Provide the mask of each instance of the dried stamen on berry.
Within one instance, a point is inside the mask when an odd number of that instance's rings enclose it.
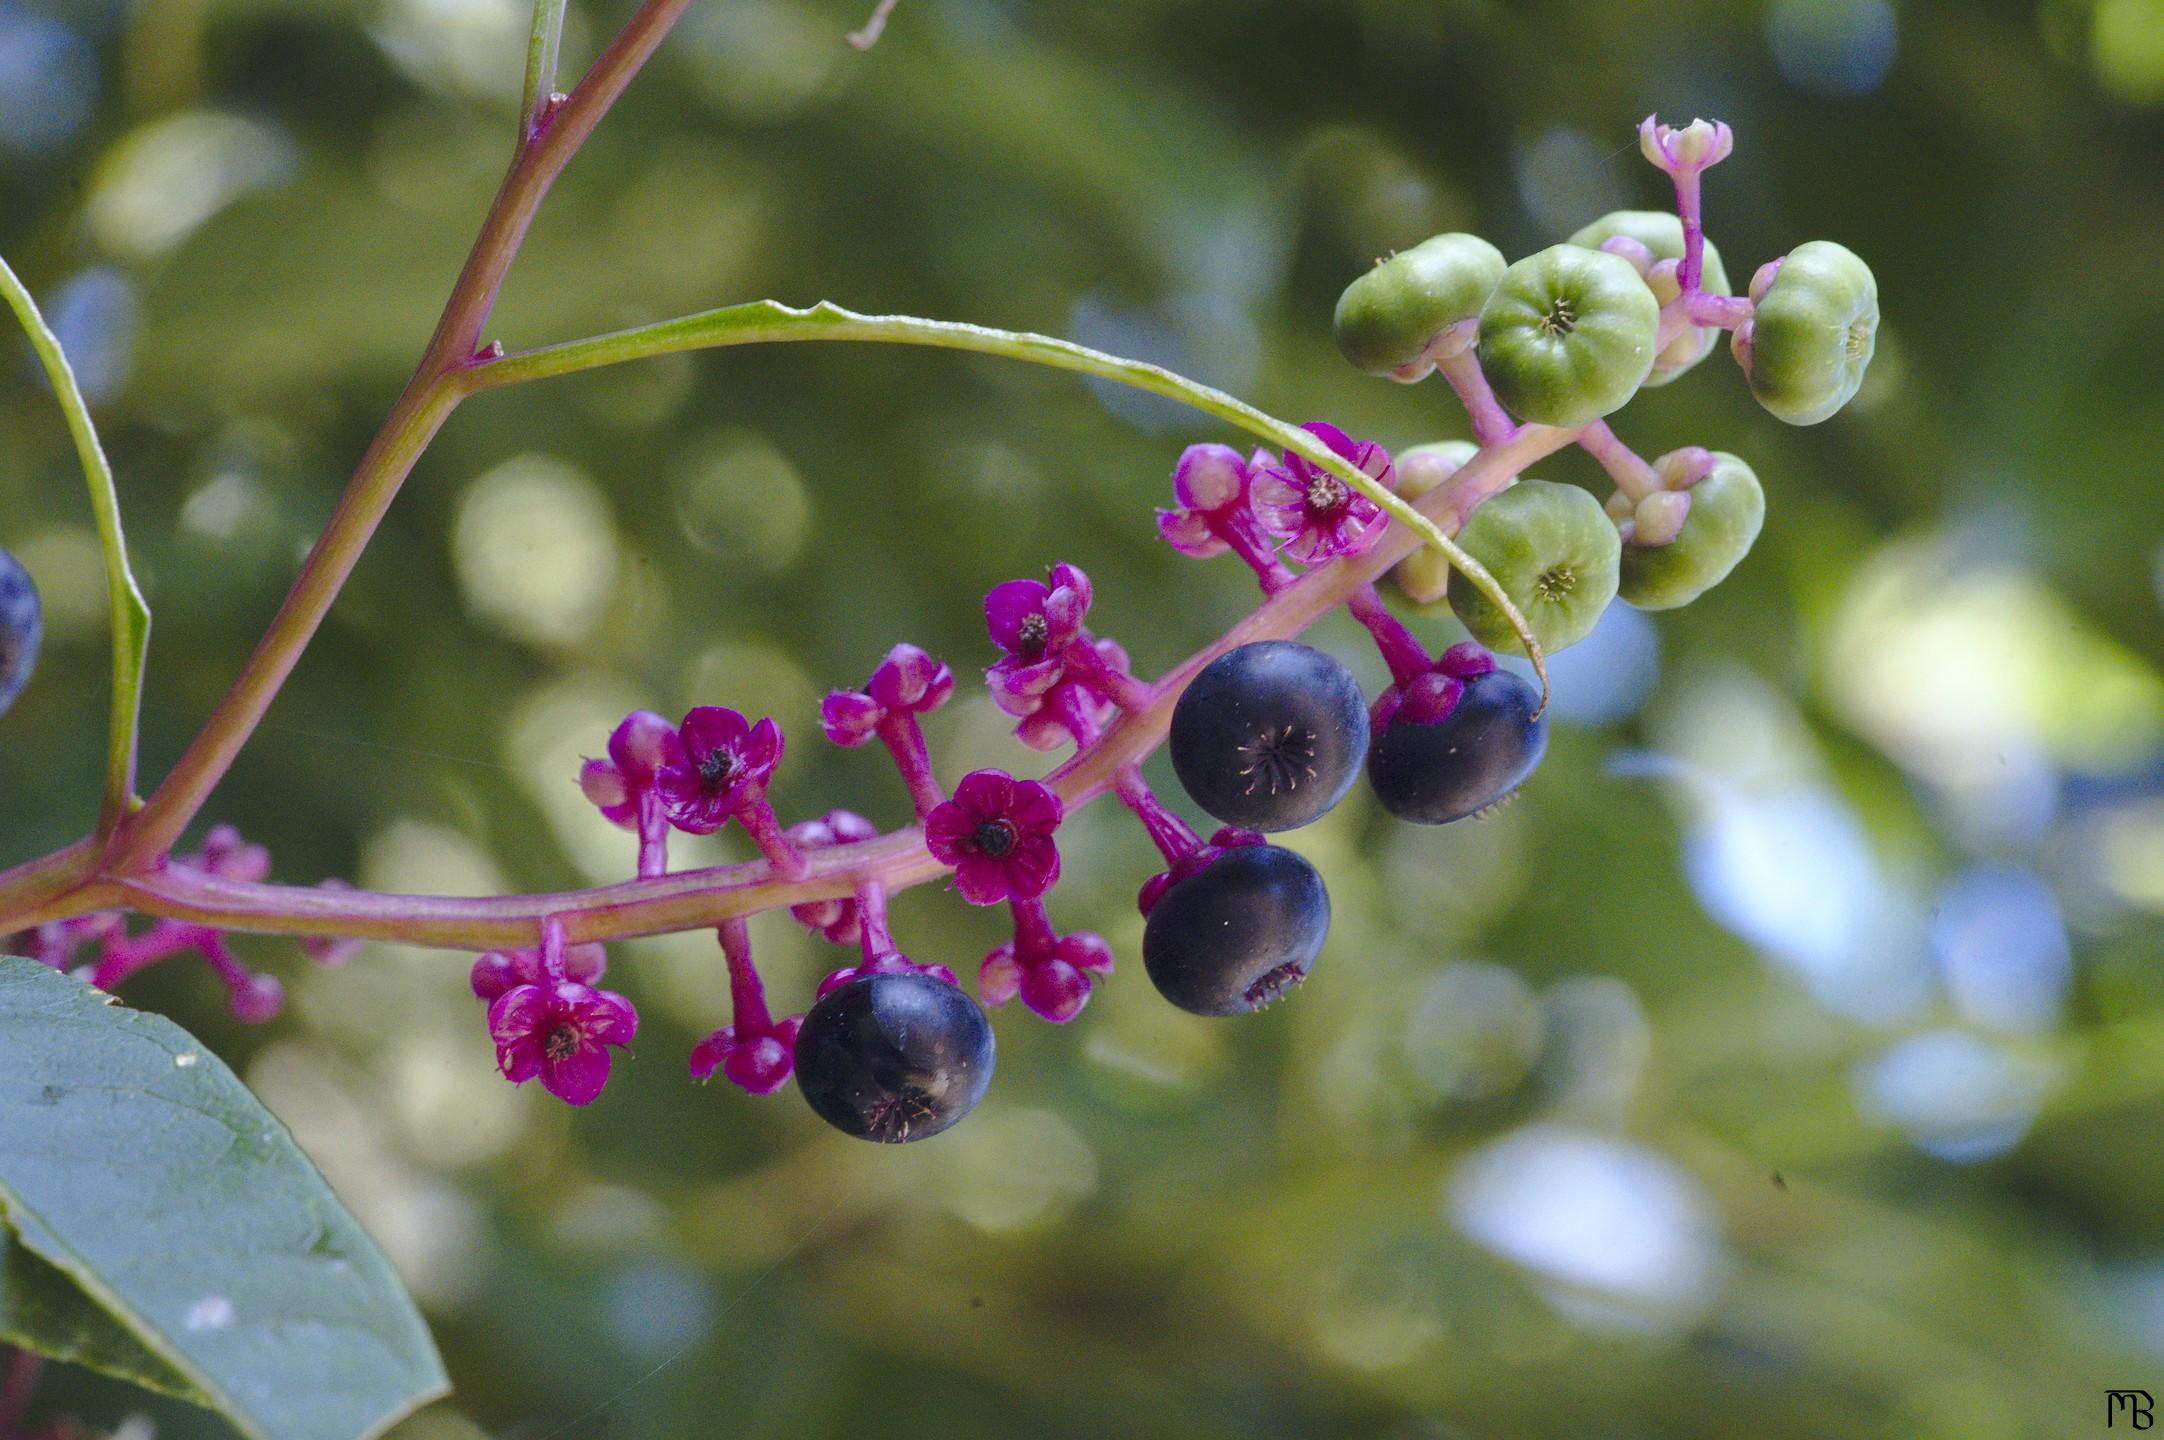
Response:
[[[1313,730],[1289,725],[1274,733],[1266,732],[1253,738],[1239,748],[1245,763],[1239,773],[1247,780],[1246,794],[1254,794],[1266,785],[1268,794],[1295,791],[1302,777],[1311,781],[1316,778],[1317,735]]]
[[[1018,834],[1013,824],[1003,818],[995,818],[979,824],[972,833],[972,843],[979,852],[988,857],[996,859],[1005,856],[1014,846],[1018,838]]]
[[[1522,786],[1510,790],[1499,796],[1488,804],[1473,812],[1469,818],[1479,821],[1491,818],[1515,801],[1522,792]]]
[[[1324,473],[1311,478],[1307,486],[1305,500],[1307,508],[1318,515],[1327,515],[1345,506],[1351,496],[1348,488],[1334,476]]]
[[[1567,298],[1557,297],[1540,320],[1539,327],[1543,334],[1555,338],[1565,337],[1573,331],[1576,321],[1575,309]]]
[[[1285,962],[1269,971],[1249,986],[1244,993],[1244,999],[1251,1008],[1260,1009],[1271,1003],[1300,984],[1306,978],[1307,970],[1297,962]]]
[[[897,1095],[875,1101],[865,1112],[866,1138],[882,1143],[902,1143],[907,1141],[914,1125],[936,1117],[937,1111],[928,1092],[916,1087],[907,1087]]]

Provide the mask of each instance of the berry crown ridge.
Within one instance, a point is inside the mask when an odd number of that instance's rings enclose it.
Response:
[[[1074,563],[994,585],[983,604],[993,658],[982,679],[1026,746],[1067,756],[1043,781],[982,768],[943,788],[919,721],[954,695],[955,671],[915,644],[896,644],[859,687],[828,694],[818,720],[828,742],[890,754],[914,819],[889,833],[849,809],[785,825],[770,797],[788,747],[781,724],[716,705],[626,716],[576,778],[587,800],[636,839],[636,882],[575,895],[465,902],[269,886],[270,854],[221,825],[195,851],[45,898],[21,941],[31,956],[109,990],[143,968],[188,951],[208,961],[242,1020],[267,1020],[280,1009],[279,982],[242,965],[226,941],[232,929],[297,933],[316,962],[338,964],[369,934],[483,949],[470,974],[503,1075],[580,1106],[596,1100],[640,1020],[630,1000],[605,988],[605,937],[714,926],[732,987],[731,1020],[692,1048],[689,1073],[766,1095],[794,1078],[815,1112],[848,1134],[889,1143],[933,1136],[967,1115],[993,1078],[995,1043],[983,1009],[1012,1002],[1055,1024],[1076,1019],[1116,962],[1101,936],[1057,931],[1048,905],[1061,877],[1060,828],[1072,809],[1108,792],[1139,821],[1162,866],[1140,885],[1143,969],[1166,1001],[1202,1016],[1261,1010],[1303,984],[1326,946],[1331,904],[1321,875],[1266,836],[1312,823],[1365,778],[1386,811],[1413,824],[1443,824],[1487,813],[1525,785],[1546,750],[1545,693],[1494,662],[1493,650],[1540,656],[1581,640],[1614,599],[1650,610],[1687,605],[1743,561],[1765,518],[1761,483],[1738,456],[1689,444],[1645,460],[1606,420],[1643,388],[1673,382],[1708,356],[1722,332],[1763,408],[1788,423],[1817,424],[1854,397],[1871,357],[1879,310],[1871,271],[1843,246],[1815,240],[1759,267],[1739,295],[1702,227],[1700,179],[1733,148],[1728,126],[1701,120],[1677,129],[1648,118],[1639,130],[1644,155],[1673,179],[1676,211],[1618,211],[1515,263],[1475,235],[1441,234],[1383,259],[1347,286],[1333,316],[1338,347],[1357,369],[1408,384],[1439,374],[1464,408],[1472,436],[1388,450],[1317,421],[1277,451],[1195,443],[1178,456],[1158,533],[1183,555],[1237,557],[1256,577],[1261,603],[1222,639],[1157,681],[1139,679],[1118,641],[1091,631],[1092,582]],[[1007,907],[1013,936],[977,963],[975,1001],[944,962],[904,954],[887,921],[891,892],[939,878],[970,905]],[[673,323],[786,326],[841,327],[831,338],[915,339],[1089,369],[1064,343],[904,319],[758,305]],[[752,956],[746,916],[776,908],[849,954],[801,1013],[775,1014]],[[0,550],[0,709],[28,680],[40,634],[37,591]],[[606,340],[475,361],[474,389],[683,346],[659,334],[647,348]],[[1341,605],[1371,634],[1392,680],[1371,702],[1342,663],[1294,637]],[[764,859],[710,871],[671,872],[670,839],[736,824]],[[1614,483],[1609,499],[1524,475],[1527,465],[1571,443],[1591,453]],[[1151,792],[1139,765],[1162,740],[1186,795],[1221,828],[1200,834]],[[1451,612],[1474,638],[1433,655],[1377,587],[1385,579],[1414,616]],[[1128,378],[1242,417],[1256,412],[1163,373],[1096,356]],[[476,942],[479,934],[525,933],[524,944]],[[126,909],[152,914],[148,929],[130,930]]]

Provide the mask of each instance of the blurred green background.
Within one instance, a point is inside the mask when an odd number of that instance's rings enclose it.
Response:
[[[1339,917],[1321,968],[1294,1002],[1239,1024],[1173,1013],[1140,976],[1133,891],[1152,867],[1139,831],[1101,805],[1072,822],[1054,920],[1111,937],[1123,966],[1071,1027],[1001,1011],[999,1079],[977,1116],[937,1144],[888,1152],[832,1135],[795,1101],[687,1084],[683,1056],[728,1010],[710,936],[617,946],[612,975],[646,1015],[636,1056],[587,1112],[498,1081],[461,956],[375,947],[333,972],[272,941],[249,950],[289,982],[287,1017],[243,1031],[199,967],[167,966],[128,990],[209,1037],[296,1131],[426,1305],[459,1389],[401,1440],[471,1437],[1871,1437],[1972,1440],[2097,1433],[2107,1386],[2164,1387],[2164,365],[2164,5],[2157,0],[1526,0],[906,0],[869,56],[841,45],[870,0],[703,0],[558,187],[504,296],[494,333],[516,347],[766,294],[1038,329],[1167,363],[1294,419],[1325,417],[1393,446],[1464,433],[1444,390],[1363,380],[1333,353],[1329,305],[1370,257],[1455,227],[1526,254],[1612,207],[1666,202],[1632,135],[1645,112],[1728,119],[1739,146],[1710,182],[1709,225],[1737,278],[1807,237],[1839,238],[1876,267],[1887,317],[1876,368],[1850,411],[1801,432],[1764,417],[1724,355],[1617,418],[1645,453],[1698,442],[1744,454],[1767,483],[1767,532],[1737,576],[1685,613],[1611,616],[1556,665],[1558,732],[1545,770],[1499,818],[1426,833],[1388,823],[1362,793],[1292,842],[1325,872]],[[971,671],[991,658],[976,607],[990,583],[1069,558],[1098,581],[1097,623],[1153,674],[1222,631],[1254,598],[1237,565],[1187,563],[1156,542],[1150,514],[1182,444],[1231,437],[1168,406],[994,360],[810,345],[679,358],[478,398],[444,432],[211,813],[274,847],[281,878],[439,891],[563,888],[628,875],[633,845],[581,802],[573,777],[626,708],[722,703],[780,718],[794,741],[776,792],[788,817],[846,804],[897,824],[907,806],[882,757],[821,742],[815,700],[908,637]],[[0,0],[0,245],[44,300],[97,406],[155,612],[144,763],[159,775],[230,681],[414,358],[509,153],[526,15],[516,0]],[[44,586],[51,630],[43,672],[0,730],[0,865],[74,839],[95,810],[107,641],[92,531],[63,430],[24,353],[0,391],[0,536]],[[968,684],[930,728],[941,770],[1042,767]],[[1000,925],[929,887],[898,902],[902,943],[969,975]],[[45,1399],[106,1429],[143,1409],[169,1437],[224,1434],[208,1417],[64,1374]],[[837,956],[776,916],[754,930],[776,999],[798,1009]],[[574,0],[566,56],[583,64],[627,7]],[[1380,667],[1342,616],[1316,633],[1374,684]],[[734,831],[682,859],[746,854]],[[1540,473],[1596,484],[1576,455]]]

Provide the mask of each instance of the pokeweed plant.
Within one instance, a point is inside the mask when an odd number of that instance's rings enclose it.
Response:
[[[1296,426],[1167,370],[1041,335],[763,300],[516,353],[485,337],[494,299],[549,188],[691,2],[646,0],[568,93],[554,89],[565,0],[537,0],[515,155],[431,338],[256,651],[169,775],[139,799],[134,743],[149,616],[130,575],[113,480],[64,357],[24,287],[1,265],[0,284],[45,364],[80,449],[103,542],[114,618],[111,741],[103,804],[89,836],[0,874],[0,927],[33,962],[109,992],[141,969],[189,952],[209,963],[241,1020],[266,1021],[281,1008],[278,982],[243,966],[225,941],[231,931],[295,935],[318,963],[336,964],[369,938],[476,952],[470,979],[503,1075],[579,1106],[595,1101],[640,1023],[631,1001],[603,987],[608,941],[699,929],[716,931],[734,1013],[690,1052],[689,1073],[766,1095],[795,1078],[815,1113],[849,1134],[889,1143],[932,1137],[968,1114],[993,1078],[994,1035],[982,1009],[1012,1001],[1056,1024],[1075,1019],[1115,959],[1101,937],[1055,929],[1060,827],[1073,810],[1109,794],[1139,821],[1162,866],[1140,886],[1144,970],[1169,1002],[1204,1016],[1261,1009],[1301,984],[1325,949],[1330,904],[1322,876],[1263,835],[1313,822],[1365,775],[1385,810],[1415,824],[1446,824],[1501,805],[1532,775],[1546,747],[1544,653],[1577,642],[1615,599],[1651,610],[1689,603],[1736,567],[1760,532],[1765,498],[1743,459],[1691,444],[1646,460],[1608,422],[1642,388],[1672,382],[1709,355],[1722,331],[1763,407],[1796,425],[1823,421],[1853,396],[1871,356],[1878,310],[1870,269],[1843,246],[1816,240],[1762,266],[1739,295],[1702,227],[1701,178],[1733,145],[1725,124],[1640,125],[1643,155],[1673,180],[1674,212],[1618,211],[1515,263],[1475,235],[1442,234],[1381,260],[1347,287],[1333,317],[1338,347],[1358,369],[1408,384],[1439,374],[1465,411],[1473,438],[1387,450],[1322,421]],[[993,586],[983,608],[994,659],[983,680],[1027,746],[1066,755],[1041,781],[979,768],[945,791],[919,722],[954,694],[951,666],[912,644],[895,644],[860,686],[828,694],[817,719],[828,742],[889,751],[914,814],[890,831],[846,809],[789,824],[774,800],[789,744],[781,722],[709,703],[677,719],[630,713],[575,778],[589,801],[630,835],[631,880],[576,892],[456,899],[270,883],[270,853],[220,825],[190,851],[176,847],[276,697],[419,457],[453,409],[486,391],[677,351],[805,340],[934,346],[1049,366],[1171,397],[1263,443],[1249,454],[1212,439],[1179,454],[1158,532],[1186,556],[1233,555],[1255,574],[1260,603],[1223,636],[1159,678],[1137,677],[1118,642],[1090,630],[1091,581],[1071,562]],[[905,955],[887,923],[893,893],[937,880],[971,904],[1008,908],[1013,937],[977,963],[974,1001],[942,958]],[[781,909],[849,955],[799,1013],[777,1014],[752,956],[747,917]],[[39,636],[36,590],[0,551],[0,709],[29,677]],[[1370,632],[1392,679],[1370,704],[1342,664],[1294,639],[1340,607]],[[719,868],[671,870],[670,837],[734,825],[747,832],[762,858]],[[1154,795],[1139,767],[1168,738],[1180,784],[1223,827],[1204,837]],[[1475,638],[1434,655],[1384,599],[1385,578],[1416,611],[1447,604]],[[1572,444],[1592,454],[1615,485],[1608,500],[1524,472]],[[203,1376],[139,1314],[126,1328],[203,1393]],[[1496,665],[1496,649],[1528,656],[1540,686]],[[125,1322],[93,1269],[73,1280]],[[869,46],[892,1],[851,42]]]

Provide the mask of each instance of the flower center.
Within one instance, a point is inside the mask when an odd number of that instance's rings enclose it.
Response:
[[[1864,358],[1872,337],[1872,329],[1864,319],[1859,318],[1848,327],[1845,348],[1847,358],[1853,361],[1859,361]]]
[[[738,760],[734,753],[726,749],[719,749],[709,754],[699,764],[699,774],[702,781],[709,788],[719,788],[726,784],[738,769]]]
[[[1019,837],[1015,826],[1005,818],[996,818],[979,822],[972,836],[972,844],[979,853],[994,859],[1002,858],[1013,849]]]
[[[1048,621],[1042,612],[1033,612],[1023,618],[1018,627],[1017,640],[1019,654],[1024,658],[1033,660],[1041,657],[1047,648],[1049,637]]]
[[[1536,596],[1541,600],[1553,602],[1566,599],[1575,588],[1576,578],[1574,570],[1569,565],[1559,565],[1539,575],[1534,587]]]
[[[1312,729],[1286,726],[1280,732],[1263,732],[1242,745],[1239,752],[1245,763],[1240,773],[1247,779],[1246,793],[1253,794],[1265,788],[1269,794],[1295,791],[1300,779],[1315,779],[1316,735]]]
[[[544,1038],[542,1047],[545,1058],[553,1062],[561,1062],[574,1056],[580,1048],[582,1037],[578,1027],[567,1022],[554,1027]]]
[[[1343,507],[1349,499],[1349,492],[1346,486],[1334,476],[1322,473],[1309,481],[1304,504],[1310,512],[1327,515]]]
[[[1560,296],[1554,299],[1546,313],[1540,318],[1539,327],[1542,333],[1552,338],[1568,336],[1574,329],[1576,321],[1575,308],[1567,298]]]

